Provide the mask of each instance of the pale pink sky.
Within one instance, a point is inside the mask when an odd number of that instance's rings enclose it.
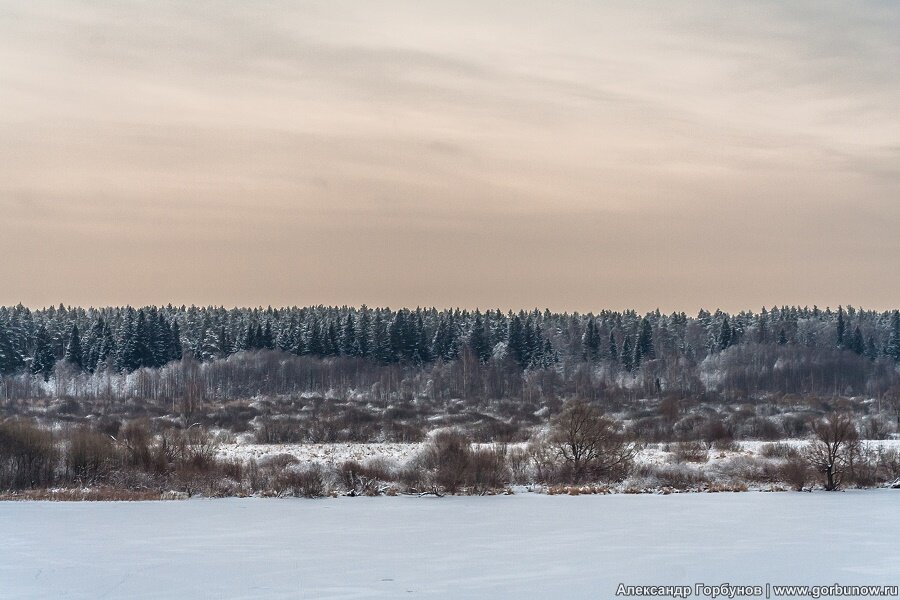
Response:
[[[489,0],[444,2],[104,2],[0,0],[0,303],[105,305],[157,303],[247,305],[334,304],[545,307],[561,310],[747,308],[785,304],[852,304],[878,308],[900,305],[900,3],[881,1],[857,2],[502,2]]]

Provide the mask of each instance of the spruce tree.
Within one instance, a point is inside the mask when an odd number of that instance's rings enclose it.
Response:
[[[118,352],[112,330],[108,322],[102,324],[98,345],[97,355],[97,361],[93,366],[94,370],[105,370],[109,367],[116,368],[116,359]]]
[[[763,308],[757,320],[757,343],[764,344],[768,342],[768,314],[765,308]]]
[[[618,349],[614,332],[611,331],[609,337],[609,344],[608,351],[610,359],[614,362],[618,362],[619,356]]]
[[[782,327],[779,332],[778,340],[778,344],[783,346],[787,344],[788,343],[788,339],[785,331]]]
[[[133,348],[134,350],[132,370],[145,367],[152,366],[153,362],[153,356],[150,341],[149,328],[145,312],[141,309],[138,313],[134,331],[134,341]]]
[[[469,344],[472,350],[480,362],[484,363],[488,361],[492,354],[492,349],[485,326],[481,318],[481,314],[476,314],[469,336]]]
[[[9,375],[17,372],[23,367],[25,362],[15,345],[9,328],[6,324],[0,323],[0,375]]]
[[[594,362],[599,359],[601,342],[599,333],[594,318],[588,318],[582,337],[583,358],[587,361]]]
[[[169,349],[168,360],[171,361],[181,360],[183,354],[180,327],[178,321],[173,319],[171,323],[171,336],[169,340]]]
[[[34,346],[34,352],[32,356],[30,368],[33,374],[40,374],[46,382],[48,381],[55,365],[56,359],[53,351],[52,342],[46,326],[42,323],[38,328],[35,335]]]
[[[845,329],[844,312],[842,306],[839,306],[836,327],[836,346],[839,348],[843,348],[845,344]]]
[[[327,324],[326,331],[323,341],[323,353],[327,356],[335,356],[339,354],[340,350],[340,343],[336,325],[334,320],[329,319]]]
[[[447,351],[446,356],[446,360],[455,360],[459,355],[459,351],[461,331],[458,319],[452,311],[448,311],[446,323],[447,323],[446,346]]]
[[[156,368],[162,365],[158,357],[158,347],[160,343],[160,339],[163,334],[159,329],[159,315],[157,307],[153,306],[147,311],[145,319],[145,332],[144,341],[145,347],[144,362],[143,366],[148,367]]]
[[[226,329],[224,325],[220,325],[218,331],[216,347],[216,358],[225,358],[231,354],[231,343]]]
[[[257,323],[254,329],[253,340],[253,344],[252,349],[257,350],[265,348],[266,344],[266,340],[263,328],[261,324]]]
[[[376,360],[383,363],[389,363],[394,361],[394,355],[392,349],[391,342],[382,310],[376,310],[372,325],[371,354]]]
[[[352,313],[348,313],[342,325],[340,337],[340,354],[346,356],[358,356],[357,337],[355,322]]]
[[[84,369],[84,355],[77,324],[73,322],[69,335],[64,356],[64,360],[71,364],[80,371]]]
[[[267,319],[261,335],[261,343],[260,345],[262,349],[266,349],[273,350],[275,347],[275,339],[271,325],[271,322]]]
[[[725,350],[732,344],[733,334],[733,330],[727,316],[725,316],[721,324],[720,331],[718,338],[718,346],[720,350]]]
[[[859,326],[856,326],[852,335],[849,346],[850,350],[859,355],[863,355],[865,352],[866,346],[861,332]]]
[[[891,358],[896,362],[900,362],[900,311],[894,310],[891,315],[888,340],[885,349],[885,355]]]
[[[878,351],[876,346],[875,341],[873,336],[869,336],[867,342],[865,356],[871,360],[877,359],[878,355]]]
[[[240,350],[252,351],[258,348],[259,340],[257,336],[257,325],[251,321],[248,321],[245,328],[240,345]]]
[[[242,318],[242,323],[239,327],[236,334],[234,346],[236,352],[247,351],[251,349],[250,345],[253,336],[250,325],[248,323],[244,323]]]
[[[413,322],[413,327],[412,336],[414,345],[413,350],[413,361],[417,364],[421,364],[429,362],[432,357],[425,327],[421,311],[417,310],[417,314]]]
[[[638,330],[638,337],[635,346],[635,353],[634,366],[639,366],[643,360],[650,360],[655,359],[655,348],[653,342],[653,336],[652,327],[648,319],[643,318],[640,323]]]
[[[283,323],[276,328],[277,332],[275,336],[275,347],[282,352],[292,352],[295,347],[296,342],[295,337],[297,326],[296,317],[292,316],[289,322]]]
[[[390,348],[390,361],[402,361],[408,357],[408,349],[406,345],[406,320],[403,310],[398,310],[391,321],[388,330],[388,336]]]
[[[117,336],[115,363],[115,367],[116,371],[131,372],[135,367],[132,365],[135,353],[135,316],[133,308],[129,306],[124,312],[119,330]]]
[[[519,316],[515,315],[509,322],[508,327],[507,345],[508,353],[519,366],[522,369],[527,366],[527,358],[526,335],[524,330],[524,326]]]
[[[634,357],[634,352],[632,348],[631,335],[626,335],[623,341],[621,354],[622,363],[626,371],[631,372],[634,367],[633,361]]]
[[[392,359],[394,361],[408,362],[413,361],[416,354],[416,349],[418,342],[415,320],[412,314],[406,309],[396,311],[388,329]]]
[[[311,355],[320,357],[324,355],[324,344],[320,323],[314,318],[308,322],[306,345],[306,353]]]
[[[102,334],[104,321],[101,315],[92,325],[88,333],[84,350],[84,367],[88,372],[93,373],[96,369],[98,361],[99,347]]]
[[[161,367],[169,362],[169,350],[171,343],[171,338],[172,334],[171,327],[164,317],[162,312],[158,312],[154,319],[155,323],[152,350],[154,366]]]
[[[359,356],[366,358],[370,356],[371,348],[371,319],[369,310],[364,304],[360,310],[360,315],[356,330],[356,338],[355,347]]]
[[[437,359],[447,360],[449,339],[447,328],[447,323],[443,316],[440,316],[431,343],[431,354]]]
[[[542,360],[541,367],[546,369],[559,362],[558,354],[553,347],[549,339],[545,339],[542,354]]]
[[[543,342],[539,324],[533,315],[529,315],[524,322],[523,331],[524,346],[523,361],[525,366],[532,366],[538,360],[543,347]]]
[[[219,329],[216,327],[209,327],[204,330],[203,338],[197,351],[197,358],[204,362],[219,358],[222,354],[219,337]]]

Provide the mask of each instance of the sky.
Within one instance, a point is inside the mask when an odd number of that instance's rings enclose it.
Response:
[[[0,304],[51,305],[187,304],[236,306],[330,305],[545,308],[562,311],[748,309],[787,304],[884,308],[900,306],[900,5],[892,1],[495,1],[151,1],[0,0]]]

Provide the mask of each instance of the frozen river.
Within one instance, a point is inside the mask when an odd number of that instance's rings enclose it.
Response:
[[[566,497],[529,494],[495,497],[190,500],[178,502],[92,503],[0,502],[0,597],[5,598],[523,598],[613,598],[618,585],[683,584],[900,584],[900,489],[837,493],[770,493],[590,496]]]

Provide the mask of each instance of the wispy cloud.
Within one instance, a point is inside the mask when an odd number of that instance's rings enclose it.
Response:
[[[892,304],[900,293],[900,279],[893,276],[900,246],[891,232],[900,211],[900,75],[900,8],[892,2],[607,2],[601,3],[497,2],[115,2],[0,0],[0,246],[1,302],[84,302],[315,303],[537,305],[584,310],[604,305],[693,309],[714,304],[735,308],[772,302]]]

